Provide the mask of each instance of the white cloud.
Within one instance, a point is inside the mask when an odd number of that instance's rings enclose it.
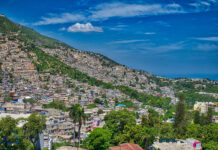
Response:
[[[199,44],[196,48],[197,50],[206,51],[218,50],[218,46],[214,44]]]
[[[91,7],[82,12],[78,13],[71,13],[67,12],[59,14],[51,14],[40,18],[42,19],[32,25],[43,25],[56,24],[73,22],[86,21],[93,21],[106,20],[113,17],[132,17],[141,16],[162,15],[172,14],[185,13],[190,13],[197,12],[206,11],[210,10],[213,5],[217,1],[213,0],[207,0],[202,1],[199,1],[187,4],[193,7],[191,8],[187,8],[175,3],[167,4],[130,4],[118,2],[112,3],[105,3],[97,5],[98,6]]]
[[[115,31],[119,30],[123,30],[123,28],[127,27],[127,25],[121,24],[118,25],[114,27],[108,28],[111,30],[115,30]]]
[[[165,5],[156,4],[148,5],[150,4],[145,5],[135,4],[115,3],[105,3],[107,4],[102,4],[98,5],[91,13],[93,14],[89,17],[91,20],[104,20],[113,17],[130,17],[146,15],[156,15],[165,14],[180,13],[184,13],[181,6],[177,4],[173,4]]]
[[[171,4],[165,5],[169,8],[175,8],[180,9],[181,7],[179,4],[173,3]]]
[[[42,17],[41,21],[39,21],[33,24],[34,25],[43,25],[56,24],[67,23],[72,22],[85,20],[85,17],[83,15],[79,14],[63,13],[59,15],[50,14],[49,17]]]
[[[82,24],[78,23],[77,23],[73,25],[69,27],[68,27],[67,31],[70,32],[103,32],[103,29],[102,28],[93,26],[91,23]]]
[[[203,5],[210,6],[211,4],[205,1],[202,1],[201,4]]]
[[[211,0],[205,1],[207,0],[203,1],[197,1],[193,3],[188,4],[193,7],[194,7],[196,12],[206,11],[210,10],[212,5],[217,2],[215,0]]]
[[[153,47],[149,47],[145,48],[145,49],[155,52],[160,53],[172,51],[179,50],[183,48],[181,45],[177,44],[172,44],[170,45],[164,45]]]
[[[149,35],[153,35],[157,33],[153,32],[145,32],[144,34]]]
[[[41,20],[35,23],[32,24],[35,25],[43,25],[56,24],[73,22],[84,21],[93,21],[104,20],[108,19],[112,17],[132,17],[146,15],[156,15],[165,14],[180,13],[184,13],[184,12],[181,6],[177,4],[170,4],[166,5],[156,4],[148,4],[144,5],[140,4],[135,4],[115,3],[104,3],[92,8],[89,8],[88,11],[80,13],[81,14],[75,13],[77,14],[71,13],[51,14],[45,17],[41,17]]]
[[[180,42],[170,44],[172,43],[170,43],[166,45],[155,45],[147,46],[145,45],[142,50],[141,52],[143,53],[147,53],[156,54],[165,53],[169,52],[176,51],[184,49],[184,41],[180,41]]]
[[[197,40],[207,41],[218,42],[218,37],[202,37],[198,38],[194,38]]]
[[[125,44],[130,43],[143,42],[148,40],[124,40],[120,41],[115,41],[110,43],[119,44]]]

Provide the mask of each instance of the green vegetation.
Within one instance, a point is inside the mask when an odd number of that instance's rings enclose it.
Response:
[[[16,150],[20,150],[24,149],[31,150],[33,148],[25,135],[22,131],[22,129],[17,127],[18,123],[18,120],[12,118],[8,116],[6,117],[1,119],[0,122],[0,146],[2,150],[9,150],[7,149]]]
[[[67,80],[64,82],[69,88],[75,88],[75,83],[74,85],[71,81]]]
[[[0,146],[1,150],[26,150],[35,150],[37,145],[37,142],[39,138],[39,134],[45,129],[45,120],[44,116],[38,114],[32,113],[29,118],[25,119],[27,121],[24,125],[23,127],[18,127],[18,121],[23,119],[14,119],[9,116],[6,117],[1,119],[0,122]]]
[[[169,105],[170,101],[170,99],[169,98],[165,98],[157,96],[150,95],[143,93],[141,93],[128,87],[124,86],[117,86],[118,89],[124,93],[130,96],[131,98],[136,99],[144,103],[145,104],[165,109],[168,109],[172,106]]]
[[[217,84],[213,85],[209,85],[211,84],[207,85],[207,86],[204,90],[205,92],[212,93],[218,93],[218,85]]]
[[[18,35],[18,39],[25,42],[28,46],[24,48],[24,47],[20,48],[24,50],[27,49],[30,51],[35,53],[37,57],[37,60],[33,60],[33,62],[39,72],[48,72],[52,74],[57,74],[66,75],[71,78],[77,80],[81,82],[88,83],[89,85],[96,86],[108,89],[118,89],[122,91],[124,93],[130,96],[131,98],[136,99],[144,103],[145,104],[147,104],[165,109],[169,108],[169,99],[158,97],[137,92],[137,91],[125,86],[113,86],[112,83],[106,83],[89,76],[86,74],[81,72],[76,69],[71,67],[60,61],[57,57],[48,55],[48,54],[38,48],[35,47],[34,44],[41,46],[57,47],[58,45],[62,45],[65,47],[70,48],[70,47],[56,40],[43,36],[36,32],[32,30],[19,25],[12,22],[5,17],[0,17],[0,21],[5,22],[1,24],[0,32],[8,34],[12,32],[16,32],[20,31],[20,34]],[[89,52],[85,52],[83,53],[87,53],[92,56],[92,55],[96,57],[101,61],[105,60],[104,64],[105,63],[111,65],[117,65],[117,63],[102,55]]]
[[[102,150],[106,149],[110,146],[110,142],[112,134],[111,134],[110,130],[99,128],[97,128],[93,130],[85,141],[86,144],[87,142],[87,147],[91,150]]]
[[[55,101],[48,103],[50,104],[43,104],[43,108],[52,108],[61,110],[66,112],[66,111],[70,110],[64,105],[66,104],[62,101],[58,100],[53,100]]]
[[[185,82],[184,80],[180,80],[176,82],[173,85],[175,90],[176,89],[178,91],[182,91],[180,90],[187,91],[192,91],[193,93],[198,92],[203,92],[214,93],[218,93],[218,85],[217,83],[209,82],[207,81],[211,81],[209,79],[205,79],[202,81],[192,81],[189,79],[185,79]],[[196,83],[197,84],[201,85],[199,87],[195,87]]]
[[[174,126],[176,130],[176,131],[180,136],[184,131],[184,126],[185,126],[187,122],[186,121],[186,110],[184,98],[184,95],[180,95],[179,99],[180,99],[179,103],[176,106],[175,119]]]
[[[33,113],[29,116],[30,117],[26,119],[27,121],[27,123],[23,125],[23,130],[28,139],[30,140],[33,145],[36,150],[37,148],[37,143],[39,139],[39,134],[41,134],[46,127],[45,121],[45,117],[41,115],[34,113]]]
[[[65,146],[72,146],[72,144],[68,142],[63,141],[65,142],[53,143],[52,144],[52,150],[56,150],[58,147]]]
[[[29,99],[23,99],[24,104],[25,103],[28,103],[33,104],[38,102],[32,98]]]
[[[157,134],[158,133],[156,128],[147,126],[140,125],[136,125],[136,121],[134,116],[135,114],[125,109],[124,110],[112,111],[107,114],[104,119],[105,119],[105,124],[103,128],[104,129],[94,129],[88,137],[84,142],[87,148],[92,149],[100,149],[104,150],[111,146],[117,145],[122,143],[131,142],[136,143],[143,147],[144,148],[149,146],[154,141]]]
[[[143,115],[142,117],[142,121],[141,122],[142,126],[153,127],[155,127],[155,125],[160,123],[160,117],[158,113],[152,109],[149,109],[148,112],[149,112],[148,116]]]
[[[69,114],[71,119],[73,120],[74,126],[75,128],[77,123],[78,123],[78,130],[77,135],[79,143],[79,148],[80,146],[80,133],[82,125],[83,125],[88,117],[89,116],[85,115],[84,111],[84,107],[83,109],[79,104],[75,104],[71,106]],[[73,134],[74,142],[76,137],[76,132],[74,127],[74,132]],[[75,147],[75,142],[74,144]]]
[[[33,45],[30,46],[26,48],[28,49],[28,50],[35,53],[37,57],[37,60],[33,60],[33,62],[39,72],[49,72],[52,74],[57,74],[66,75],[71,78],[77,80],[81,82],[88,83],[88,84],[93,86],[97,86],[108,89],[118,89],[124,93],[130,96],[131,98],[136,99],[144,103],[145,104],[165,109],[169,108],[170,99],[168,98],[164,98],[156,96],[149,95],[144,93],[141,93],[128,87],[124,86],[113,86],[112,83],[106,83],[89,76],[86,74],[81,72],[76,69],[69,66],[62,62],[58,59],[54,57],[49,55],[43,51]]]
[[[87,106],[87,110],[88,109],[96,108],[97,107],[96,104],[90,104]]]
[[[104,128],[107,129],[111,130],[112,134],[112,136],[115,140],[120,134],[122,134],[125,127],[125,126],[129,125],[127,126],[134,126],[136,125],[136,121],[134,117],[134,113],[129,111],[125,109],[124,110],[112,111],[110,111],[107,115],[106,114],[104,118],[105,122]],[[112,142],[116,143],[118,142],[114,141]]]
[[[133,108],[138,109],[138,106],[136,105],[130,100],[123,99],[120,103],[123,104],[125,104],[127,108]]]
[[[168,120],[167,119],[175,117],[174,116],[175,108],[173,107],[169,109],[165,112],[164,116],[160,117],[164,120]]]
[[[19,29],[19,25],[12,22],[8,19],[5,17],[0,16],[0,23],[1,21],[0,28],[0,33],[9,34],[12,32],[18,32]]]
[[[179,81],[181,82],[176,82],[175,86],[174,84],[175,88],[175,89],[180,90],[186,90],[186,89],[190,90],[195,89],[194,84],[193,82],[185,81]]]
[[[210,150],[214,150],[218,148],[217,144],[214,143],[217,143],[218,137],[217,132],[218,134],[218,124],[211,124],[202,126],[198,124],[188,124],[186,127],[186,132],[184,136],[184,138],[194,138],[201,141],[202,143],[203,149]],[[214,144],[215,145],[210,145],[210,144]]]
[[[3,33],[9,35],[10,39],[18,39],[25,42],[26,43],[33,43],[39,45],[43,45],[44,47],[55,48],[61,46],[70,47],[65,44],[59,41],[42,35],[29,28],[22,26],[11,21],[8,18],[0,16],[0,33]],[[13,33],[19,33],[18,35],[14,35]]]
[[[86,83],[90,84],[91,85],[100,86],[103,88],[112,88],[113,90],[113,87],[111,83],[104,83],[104,82],[88,76],[87,74],[81,72],[76,69],[69,66],[62,62],[58,59],[54,57],[49,55],[43,51],[33,45],[30,47],[28,47],[29,50],[33,52],[37,55],[37,61],[33,61],[34,64],[39,72],[49,72],[52,74],[57,74],[66,75],[73,79]]]
[[[0,74],[0,83],[2,83],[2,80],[3,78]]]
[[[8,97],[7,95],[4,99],[5,102],[9,102],[13,101],[13,98],[12,97],[8,95]]]
[[[136,119],[139,115],[125,109],[123,110],[109,112],[104,118],[105,122],[103,129],[95,129],[83,143],[90,149],[106,149],[111,146],[126,142],[133,142],[140,145],[141,147],[146,148],[159,136],[165,138],[195,138],[199,140],[203,143],[203,148],[208,149],[218,149],[216,143],[218,139],[217,135],[218,131],[218,124],[211,124],[212,110],[208,110],[207,115],[200,115],[199,112],[195,112],[193,119],[187,110],[186,103],[193,105],[197,101],[208,101],[217,102],[218,100],[212,97],[208,97],[195,93],[200,91],[204,91],[214,93],[218,93],[217,84],[207,83],[208,80],[203,81],[207,88],[201,87],[195,89],[195,85],[199,82],[193,82],[189,80],[172,83],[170,80],[158,78],[152,75],[148,77],[149,83],[154,82],[161,87],[171,85],[178,91],[184,91],[184,96],[180,96],[180,101],[175,108],[170,105],[170,99],[154,96],[139,92],[126,86],[115,86],[111,83],[106,83],[89,76],[85,73],[83,73],[59,60],[58,55],[52,56],[41,50],[40,47],[47,48],[56,48],[62,46],[66,49],[76,50],[64,44],[51,38],[42,35],[30,29],[14,23],[9,20],[5,17],[0,17],[0,32],[8,35],[9,40],[15,40],[17,39],[24,42],[25,46],[19,45],[20,48],[28,52],[32,52],[36,55],[36,59],[29,55],[39,73],[47,73],[64,75],[84,83],[87,83],[92,86],[96,86],[108,89],[118,89],[127,95],[132,99],[136,99],[145,104],[165,109],[167,111],[164,117],[159,116],[159,114],[150,108],[148,116],[142,116],[142,123],[136,126]],[[44,117],[33,113],[27,120],[27,123],[21,128],[17,127],[18,121],[9,117],[3,118],[0,122],[0,147],[4,150],[8,149],[15,150],[27,149],[28,150],[36,148],[36,143],[39,135],[45,127],[45,121]],[[63,111],[70,111],[69,115],[72,119],[75,127],[78,123],[78,131],[76,132],[74,127],[73,138],[78,138],[80,147],[80,132],[81,128],[88,116],[85,115],[84,110],[79,104],[72,105],[70,109],[66,108],[64,102],[57,100],[43,106],[45,108],[52,108],[59,109]],[[118,65],[117,63],[104,56],[90,52],[81,52],[82,53],[86,53],[99,59],[103,66],[111,66]],[[83,92],[70,81],[66,79],[65,83],[68,87],[73,88],[78,91]],[[164,123],[160,119],[166,119],[170,117],[174,117],[176,121],[172,124]],[[131,101],[123,100],[122,103],[129,107],[133,107],[137,108]],[[97,104],[91,104],[87,106],[88,109],[95,108]],[[95,103],[101,104],[103,102],[99,99],[95,99]],[[6,97],[4,101],[11,101],[12,97]],[[13,83],[13,76],[10,72],[10,82]],[[98,114],[102,114],[103,110],[98,110]],[[29,100],[28,103],[34,103],[34,100]],[[105,99],[104,102],[107,108],[107,100]],[[156,91],[161,92],[161,90],[157,87]],[[135,77],[135,81],[139,81],[138,77]],[[102,95],[102,98],[107,98],[106,95]],[[116,104],[118,104],[119,100],[116,100]],[[2,77],[0,75],[0,82]],[[44,80],[51,80],[48,78]],[[175,115],[172,113],[175,111]]]
[[[103,103],[99,98],[95,98],[94,103],[98,104],[102,104]]]
[[[193,91],[185,91],[187,92],[183,92],[184,96],[186,100],[186,103],[192,106],[194,105],[196,101],[201,102],[218,102],[218,99],[214,98],[215,97],[206,96],[196,93]],[[178,95],[181,93],[176,94]]]
[[[2,83],[2,81],[3,77],[1,73],[0,74],[0,83]],[[2,62],[0,62],[0,72],[2,69]]]
[[[102,109],[99,109],[97,113],[99,116],[99,114],[103,114],[104,113]]]
[[[176,138],[176,134],[174,132],[173,124],[169,123],[162,123],[160,129],[160,138]]]
[[[217,134],[218,130],[218,124],[211,123],[212,117],[212,110],[209,109],[206,115],[199,115],[194,113],[193,118],[188,110],[185,102],[184,95],[180,95],[180,102],[176,106],[175,111],[175,115],[170,113],[175,120],[174,123],[170,123],[162,122],[161,117],[157,112],[152,109],[148,109],[148,116],[142,116],[141,124],[136,125],[136,118],[134,113],[125,109],[116,111],[110,111],[104,118],[105,122],[104,129],[94,129],[88,137],[84,142],[84,146],[90,149],[97,149],[101,147],[101,149],[106,149],[110,146],[113,146],[128,142],[136,143],[145,149],[149,147],[158,137],[163,138],[180,138],[178,139],[194,138],[202,142],[203,149],[207,149],[212,150],[217,148],[216,141],[217,143],[218,138]],[[100,130],[103,132],[99,133]],[[174,110],[172,109],[170,112]],[[108,132],[104,130],[108,130]],[[214,144],[216,145],[209,145]]]
[[[204,114],[200,114],[200,112],[199,111],[195,111],[194,114],[194,123],[196,124],[200,124],[201,126],[206,125],[210,125],[208,124],[212,123],[212,113],[213,113],[211,108],[208,108],[208,111],[206,115]]]

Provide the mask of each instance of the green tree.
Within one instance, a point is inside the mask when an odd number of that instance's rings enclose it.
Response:
[[[99,98],[95,98],[94,102],[97,104],[102,104],[102,102]]]
[[[25,103],[29,102],[31,105],[37,102],[32,98],[28,99],[23,99],[23,102]]]
[[[108,102],[105,98],[104,103],[104,105],[107,106],[108,104]]]
[[[148,114],[149,125],[150,127],[154,127],[156,124],[160,123],[159,115],[158,112],[157,112],[153,109],[148,109],[149,115]]]
[[[7,95],[4,99],[5,102],[10,102],[14,99],[12,97],[8,95],[8,97]]]
[[[212,123],[212,114],[213,116],[212,108],[209,107],[208,110],[206,118],[206,123],[207,125],[211,123]]]
[[[201,146],[206,150],[217,150],[218,148],[218,146],[217,141],[210,141],[206,143],[201,144],[203,145]]]
[[[2,80],[3,78],[0,73],[0,83],[2,83]]]
[[[202,126],[199,130],[200,135],[201,133],[201,137],[200,141],[203,143],[206,143],[210,141],[214,141],[217,142],[218,140],[218,133],[217,135],[218,131],[218,124],[210,124],[208,125]]]
[[[74,143],[75,141],[76,135],[75,126],[76,128],[76,123],[78,123],[78,130],[77,134],[78,133],[79,146],[80,148],[80,131],[83,124],[84,124],[87,117],[84,112],[84,108],[82,108],[79,104],[75,104],[71,106],[69,114],[72,120],[73,120],[74,126]]]
[[[142,121],[141,122],[142,126],[153,127],[157,124],[160,123],[159,115],[155,110],[151,109],[149,109],[148,112],[149,113],[148,116],[143,115],[142,117]]]
[[[11,149],[12,147],[10,143],[15,142],[16,140],[17,130],[16,132],[17,121],[14,119],[8,116],[4,118],[0,121],[0,131],[1,131],[0,133],[1,147],[8,148],[6,149]],[[14,129],[14,133],[13,131]]]
[[[106,150],[110,145],[111,138],[112,134],[111,134],[110,130],[107,129],[97,128],[95,129],[90,133],[85,142],[87,142],[87,145],[90,150]]]
[[[97,113],[99,116],[99,114],[103,114],[104,113],[102,109],[99,109]]]
[[[196,124],[200,124],[201,119],[200,116],[201,118],[200,113],[199,111],[195,111],[194,114],[194,123]]]
[[[175,133],[174,135],[172,124],[170,123],[164,123],[161,125],[160,132],[160,137],[163,138],[175,138]]]
[[[37,144],[38,139],[39,141],[39,136],[43,131],[46,127],[45,121],[45,117],[43,115],[35,113],[33,113],[26,119],[27,123],[24,124],[23,129],[25,134],[29,140],[30,140],[36,150]]]
[[[87,106],[87,110],[88,109],[96,108],[97,107],[96,104],[90,104]]]
[[[55,101],[48,103],[50,104],[44,104],[43,107],[46,108],[53,108],[61,110],[65,112],[68,111],[68,108],[66,107],[64,102],[59,100],[53,100]]]
[[[155,138],[157,135],[157,130],[154,128],[144,126],[146,127],[144,127],[140,125],[132,126],[126,125],[124,131],[123,129],[123,133],[119,136],[116,137],[117,144],[118,143],[127,143],[125,142],[135,143],[141,146],[142,147],[147,149],[150,144],[152,144],[155,139]]]
[[[143,115],[142,116],[141,125],[144,126],[149,126],[149,121],[147,116]]]
[[[2,64],[4,63],[0,62],[0,70],[2,70]]]
[[[174,127],[175,127],[178,134],[179,135],[183,133],[184,133],[184,131],[186,122],[185,118],[186,120],[185,116],[186,118],[186,112],[185,107],[184,96],[182,93],[179,98],[180,100],[178,104],[176,105],[176,109],[175,118]]]
[[[201,114],[200,117],[200,125],[202,126],[206,125],[207,118],[206,118],[205,114]]]
[[[104,118],[105,122],[104,128],[107,129],[111,130],[112,132],[112,137],[115,137],[122,133],[125,127],[125,126],[129,125],[127,126],[134,126],[136,125],[136,121],[134,117],[134,113],[129,111],[125,109],[124,110],[120,110],[116,111],[113,110],[108,113]]]
[[[0,124],[0,149],[3,150],[22,150],[24,149],[29,150],[33,150],[33,148],[31,144],[28,140],[26,136],[25,136],[22,131],[18,126],[17,128],[18,120],[14,119],[9,116],[6,117],[1,119]]]
[[[201,125],[199,124],[188,124],[186,127],[186,137],[188,138],[192,137],[193,138],[199,139],[203,137],[202,136],[200,132],[199,132],[201,129]]]

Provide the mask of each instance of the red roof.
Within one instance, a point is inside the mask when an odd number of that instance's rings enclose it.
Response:
[[[109,147],[110,150],[143,150],[139,145],[130,143],[123,143],[125,144],[121,144],[120,146]]]

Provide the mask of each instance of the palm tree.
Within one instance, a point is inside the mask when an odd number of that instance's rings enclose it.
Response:
[[[78,121],[79,116],[77,115],[79,115],[78,112],[78,107],[81,105],[77,104],[75,104],[71,106],[69,114],[70,118],[73,120],[74,126],[74,137],[73,135],[74,139],[74,147],[75,145],[76,131],[75,129],[77,121]]]
[[[85,122],[87,118],[87,117],[84,112],[84,108],[81,108],[80,106],[79,111],[79,116],[80,116],[78,121],[79,123],[78,133],[79,145],[79,149],[80,147],[80,131],[83,124],[85,124]]]
[[[79,146],[80,148],[80,132],[82,125],[83,124],[84,124],[87,117],[86,116],[84,112],[84,108],[81,107],[80,104],[73,104],[70,109],[69,115],[70,117],[73,121],[74,125],[74,147],[75,145],[76,131],[75,129],[77,121],[78,123],[78,134]]]

